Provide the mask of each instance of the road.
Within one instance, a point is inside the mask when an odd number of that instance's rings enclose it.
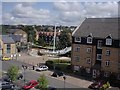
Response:
[[[45,74],[47,79],[48,79],[49,85],[53,86],[57,88],[64,88],[64,80],[60,80],[56,78],[52,77],[51,76],[51,75],[45,73],[47,73],[50,71],[44,71],[44,74]],[[31,65],[23,63],[23,62],[12,60],[14,61],[10,60],[12,61],[2,61],[2,69],[3,71],[7,71],[8,69],[11,65],[15,65],[19,67],[20,71],[23,72],[22,65],[24,65],[31,66]],[[32,70],[26,70],[25,73],[25,78],[26,80],[30,80],[34,79],[37,80],[40,75],[43,74],[43,72],[39,72]],[[68,88],[80,88],[80,87],[67,82],[65,82],[65,87]]]

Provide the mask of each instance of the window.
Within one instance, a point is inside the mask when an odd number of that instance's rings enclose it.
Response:
[[[98,40],[97,47],[97,48],[101,49],[102,47],[102,40]]]
[[[117,79],[120,80],[120,74],[118,74]]]
[[[89,73],[90,73],[90,68],[86,68],[86,72]]]
[[[91,62],[91,58],[87,58],[86,61],[89,65]]]
[[[74,70],[76,71],[79,71],[79,66],[74,66]]]
[[[79,46],[75,48],[75,51],[78,52],[80,51],[80,46]]]
[[[92,51],[92,49],[91,48],[87,48],[87,53],[91,53]]]
[[[106,50],[106,55],[109,56],[110,56],[110,52],[111,54],[110,50]]]
[[[100,60],[101,62],[102,58],[102,54],[97,54],[97,60]]]
[[[81,42],[81,37],[75,37],[75,42]]]
[[[110,65],[110,61],[109,60],[105,62],[105,66],[109,66]]]
[[[112,39],[106,39],[106,45],[112,45]]]
[[[87,37],[87,43],[92,44],[92,37]]]
[[[7,53],[10,53],[11,51],[11,45],[9,44],[7,44]]]
[[[79,56],[75,56],[74,59],[75,61],[79,61],[80,60]]]

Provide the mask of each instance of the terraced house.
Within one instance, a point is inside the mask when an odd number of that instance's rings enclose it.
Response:
[[[120,20],[119,22],[118,18],[87,18],[81,23],[83,24],[79,25],[73,33],[72,36],[72,62],[73,70],[82,73],[84,72],[86,76],[87,75],[91,76],[94,78],[98,77],[99,76],[103,76],[108,77],[113,74],[115,75],[117,79],[120,79],[120,30],[119,25],[120,27]]]

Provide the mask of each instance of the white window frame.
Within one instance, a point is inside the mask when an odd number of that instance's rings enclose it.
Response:
[[[110,56],[111,52],[110,50],[106,50],[106,56]]]
[[[88,47],[87,49],[87,53],[91,53],[92,52],[92,48]]]
[[[89,65],[91,62],[91,58],[86,58],[86,61]]]
[[[81,37],[75,37],[75,42],[81,42]]]
[[[97,48],[100,49],[102,49],[102,40],[98,40],[97,44]]]
[[[100,61],[102,60],[102,54],[101,54],[97,54],[97,60],[101,60]],[[98,58],[99,56],[100,55],[101,57],[101,59]]]
[[[92,37],[87,37],[87,43],[92,44]]]
[[[110,38],[106,38],[106,45],[112,45],[112,39]]]
[[[105,61],[105,66],[108,66],[106,67],[110,66],[110,60],[106,60],[108,61]]]

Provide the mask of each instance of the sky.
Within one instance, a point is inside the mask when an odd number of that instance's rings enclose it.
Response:
[[[2,22],[0,22],[1,24],[16,25],[20,24],[27,25],[67,25],[69,26],[74,25],[78,25],[86,18],[105,18],[114,17],[118,17],[118,3],[116,3],[120,0],[61,0],[57,1],[53,0],[3,0],[3,1],[1,0],[0,7],[1,10],[0,15],[0,19],[2,19]]]

